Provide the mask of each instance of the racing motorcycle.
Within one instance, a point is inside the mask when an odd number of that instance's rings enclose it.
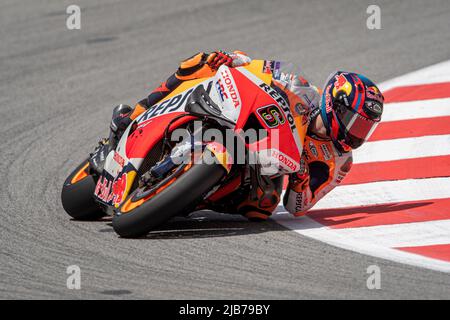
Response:
[[[249,196],[253,199],[260,199],[260,206],[270,207],[279,201],[273,193],[283,176],[299,170],[303,143],[307,128],[305,115],[293,114],[289,107],[286,95],[270,86],[273,77],[269,61],[255,60],[247,66],[232,68],[222,65],[213,77],[186,81],[169,95],[135,119],[127,128],[116,145],[105,158],[101,175],[92,171],[88,157],[65,180],[61,195],[63,207],[70,216],[79,220],[95,220],[107,215],[112,215],[112,227],[120,237],[141,237],[175,216],[187,215],[198,209],[206,209],[237,214],[235,203]],[[200,133],[209,131],[235,136],[232,146],[222,140]],[[184,139],[171,139],[176,130],[182,130]],[[250,137],[244,133],[252,129],[259,133]]]

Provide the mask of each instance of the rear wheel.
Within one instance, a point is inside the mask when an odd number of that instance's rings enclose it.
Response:
[[[178,175],[170,176],[157,186],[149,191],[142,188],[137,188],[123,203],[113,218],[113,227],[116,233],[123,237],[129,238],[143,236],[156,227],[167,221],[173,217],[181,214],[190,212],[199,201],[203,200],[203,196],[213,188],[225,175],[226,171],[222,165],[215,163],[211,165],[212,161],[203,161],[200,164],[184,165],[177,169]],[[204,157],[213,157],[212,153],[208,150],[205,150]]]
[[[73,218],[77,220],[97,220],[105,216],[105,214],[93,198],[96,183],[93,176],[89,174],[89,162],[86,160],[75,169],[66,179],[62,188],[61,199],[64,210]]]

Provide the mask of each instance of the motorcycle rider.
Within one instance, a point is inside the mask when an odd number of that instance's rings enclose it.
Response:
[[[352,150],[361,146],[369,137],[381,119],[384,98],[377,86],[365,76],[355,73],[339,71],[331,74],[326,81],[322,92],[302,77],[295,66],[283,62],[266,60],[264,64],[264,72],[272,74],[272,87],[278,91],[289,104],[294,117],[307,114],[308,126],[299,171],[289,175],[289,183],[282,202],[286,209],[295,216],[302,216],[322,198],[342,181],[352,166]],[[179,69],[157,88],[146,98],[138,102],[134,108],[121,104],[114,109],[109,141],[118,141],[122,133],[135,118],[169,94],[184,81],[213,76],[219,67],[224,64],[230,67],[244,66],[252,61],[245,53],[238,51],[231,53],[216,51],[209,54],[201,52],[181,62]],[[252,220],[265,220],[272,214],[279,202],[281,190],[280,178],[273,196],[276,200],[268,204],[249,196],[239,201],[235,211]],[[100,146],[91,158],[91,167],[101,172],[100,159],[106,157],[107,151]],[[257,195],[262,194],[262,190],[258,190]]]

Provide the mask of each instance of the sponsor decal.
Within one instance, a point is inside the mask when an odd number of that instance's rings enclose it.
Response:
[[[325,105],[326,109],[326,113],[328,113],[332,112],[332,108],[331,93],[330,95],[329,91],[331,87],[331,84],[329,84],[326,89],[325,91],[326,93]]]
[[[257,113],[258,115],[269,128],[275,128],[285,123],[286,119],[282,111],[274,104],[271,105],[262,107],[261,107],[257,109]]]
[[[225,98],[228,99],[228,97],[226,93],[224,91],[224,87],[222,83],[222,79],[220,77],[219,79],[216,83],[216,89],[222,102],[223,102]]]
[[[142,116],[139,120],[139,124],[140,124],[154,117],[164,114],[168,114],[168,113],[184,111],[185,104],[187,99],[197,86],[190,89],[171,98],[160,103],[154,105],[147,110]],[[206,85],[205,91],[209,94],[212,88],[213,81],[209,81]],[[201,83],[200,86],[204,86]]]
[[[261,83],[259,86],[267,93],[277,102],[284,112],[285,113],[292,132],[295,133],[296,129],[295,121],[294,118],[291,113],[289,105],[281,95],[274,89],[265,83]]]
[[[298,213],[303,212],[306,210],[304,209],[308,207],[310,201],[308,196],[307,191],[301,191],[303,192],[296,193],[295,204],[295,212]]]
[[[113,160],[118,164],[119,164],[120,167],[123,168],[125,164],[125,159],[116,151],[114,151],[114,153]]]
[[[107,202],[111,202],[112,200],[112,205],[116,205],[121,203],[123,200],[123,196],[126,189],[127,183],[127,174],[123,174],[117,179],[115,181],[112,186],[112,192]]]
[[[268,74],[272,74],[273,78],[276,79],[280,79],[281,73],[280,71],[281,63],[282,62],[276,61],[265,60],[263,66],[262,72]]]
[[[345,174],[344,174],[340,171],[339,171],[336,179],[336,183],[339,184],[341,183],[345,176]]]
[[[311,153],[315,158],[318,158],[318,152],[316,147],[313,142],[309,141],[308,146]]]
[[[280,78],[280,74],[282,74],[280,72],[281,62],[277,61],[273,63],[275,64],[274,65],[272,70],[273,78],[278,79]]]
[[[149,119],[144,121],[143,121],[139,123],[139,124],[136,128],[136,130],[142,129],[153,122],[153,120]]]
[[[272,73],[271,66],[272,61],[268,60],[265,60],[263,65],[263,69],[262,72],[267,74],[271,74]]]
[[[301,212],[303,209],[304,205],[303,196],[303,192],[299,192],[301,193],[296,193],[295,206],[295,212]]]
[[[106,176],[101,177],[97,183],[94,194],[97,198],[105,203],[109,204],[114,205],[120,204],[122,202],[124,193],[126,189],[127,183],[127,174],[123,174],[113,181],[109,180]]]
[[[350,82],[347,79],[344,74],[340,74],[336,76],[335,77],[336,81],[334,82],[333,95],[335,97],[337,92],[340,91],[344,91],[349,97],[352,91],[352,86]]]
[[[381,105],[383,102],[383,97],[381,93],[377,88],[378,87],[371,86],[373,87],[368,87],[366,91],[367,98],[374,100],[380,103]]]
[[[331,152],[329,150],[327,145],[325,144],[321,144],[320,147],[321,150],[325,159],[326,160],[330,160],[332,157]]]
[[[298,171],[299,167],[299,164],[292,160],[291,158],[280,151],[272,148],[271,153],[272,157],[278,160],[278,162],[281,166],[283,168],[288,170],[289,171],[294,172]]]
[[[105,202],[107,202],[108,197],[111,191],[111,186],[112,184],[110,180],[109,180],[104,176],[102,176],[98,181],[94,193],[97,198]]]
[[[224,86],[229,95],[229,97],[232,101],[235,108],[237,108],[241,106],[241,102],[240,97],[236,88],[236,86],[233,80],[232,79],[229,69],[225,69],[221,71],[221,75],[224,82]],[[225,96],[228,98],[228,95]]]

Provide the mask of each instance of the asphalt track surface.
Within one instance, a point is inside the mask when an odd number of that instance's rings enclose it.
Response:
[[[63,211],[60,201],[60,188],[66,176],[92,149],[99,138],[106,135],[112,107],[119,103],[134,103],[173,71],[179,60],[200,50],[225,49],[241,49],[255,58],[274,58],[297,63],[302,66],[307,77],[319,85],[332,70],[341,69],[363,72],[379,82],[448,59],[450,55],[450,1],[370,1],[381,5],[382,30],[368,30],[365,26],[369,1],[110,1],[76,1],[81,7],[81,30],[66,30],[66,7],[75,1],[27,1],[3,0],[0,5],[0,204],[0,298],[78,298],[89,299],[129,298],[200,299],[209,298],[256,299],[363,298],[384,299],[407,298],[450,298],[450,275],[387,261],[336,248],[302,236],[271,221],[259,224],[229,215],[198,213],[192,220],[178,219],[144,239],[128,240],[118,238],[107,221],[90,223],[71,221]],[[66,285],[66,267],[77,264],[82,270],[82,290],[67,290]],[[374,263],[381,268],[382,290],[367,290],[367,267]]]

